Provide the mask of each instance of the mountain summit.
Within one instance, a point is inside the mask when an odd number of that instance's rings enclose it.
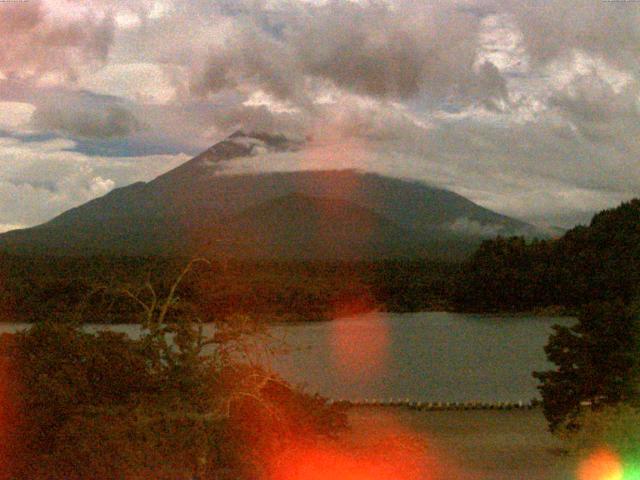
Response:
[[[45,224],[0,235],[0,249],[11,252],[71,255],[109,254],[132,255],[223,255],[231,257],[265,259],[369,259],[414,256],[457,258],[469,252],[484,238],[500,235],[545,236],[535,227],[481,207],[457,194],[416,181],[408,181],[355,170],[314,170],[263,172],[244,172],[226,168],[244,160],[267,161],[274,155],[305,155],[305,141],[291,140],[284,136],[238,131],[187,162],[147,183],[140,182],[121,188],[63,213]]]

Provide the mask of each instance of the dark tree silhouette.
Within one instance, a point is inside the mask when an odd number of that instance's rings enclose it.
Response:
[[[556,365],[556,369],[532,374],[541,382],[539,388],[543,401],[543,410],[551,431],[555,431],[562,426],[572,431],[579,428],[578,415],[582,408],[598,409],[602,406],[615,404],[634,399],[636,389],[638,341],[638,308],[626,306],[624,302],[618,301],[589,304],[585,307],[577,323],[573,327],[556,326],[545,349],[548,359]]]
[[[640,200],[635,199],[616,208],[597,213],[588,227],[578,226],[557,240],[537,241],[528,244],[520,237],[502,238],[486,241],[463,265],[454,288],[453,301],[457,308],[468,311],[523,311],[554,306],[562,307],[569,312],[578,312],[582,306],[592,302],[621,299],[628,303],[639,293],[640,281]]]

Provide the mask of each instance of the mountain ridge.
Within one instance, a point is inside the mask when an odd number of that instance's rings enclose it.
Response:
[[[306,222],[303,216],[295,217],[299,230],[307,229],[310,236],[319,236],[330,230],[337,239],[342,231],[367,232],[364,223],[371,221],[379,227],[366,250],[374,258],[378,249],[380,256],[448,255],[447,250],[457,251],[462,244],[476,245],[483,239],[495,234],[506,235],[545,236],[543,232],[526,223],[488,210],[453,192],[429,186],[417,180],[405,180],[352,169],[335,169],[239,173],[224,173],[220,166],[237,158],[258,157],[270,152],[301,152],[305,149],[303,141],[291,140],[282,135],[248,134],[238,131],[190,160],[148,182],[139,182],[115,189],[105,195],[68,210],[42,225],[0,235],[0,249],[19,252],[52,252],[58,254],[116,253],[121,254],[189,254],[205,249],[206,241],[202,233],[229,230],[227,238],[241,235],[235,231],[243,220],[248,231],[257,232],[269,230],[272,237],[259,240],[262,245],[275,244],[281,235],[272,220],[279,217],[282,229],[287,230],[288,217],[273,210],[295,211],[294,204],[310,215]],[[328,220],[320,231],[312,221],[314,209],[320,209],[324,201],[325,214],[336,222],[336,227]],[[361,258],[363,254],[356,239],[344,234],[342,239],[351,246],[351,258]],[[334,243],[334,250],[342,252],[339,257],[349,257],[349,248]],[[242,253],[242,248],[227,248],[230,256]],[[341,217],[333,210],[341,208],[349,214]],[[322,257],[324,249],[316,243],[317,256]],[[246,214],[262,205],[261,213]],[[350,216],[352,221],[360,224],[352,226],[345,220]],[[260,256],[259,248],[251,248],[255,255]],[[253,219],[254,227],[248,227],[248,219]],[[307,244],[306,250],[313,249],[314,242]],[[259,224],[268,220],[273,223],[269,226]]]

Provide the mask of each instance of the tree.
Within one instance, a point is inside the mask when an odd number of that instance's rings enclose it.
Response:
[[[546,242],[538,242],[528,245],[523,237],[514,237],[508,238],[498,237],[483,242],[473,256],[463,264],[453,296],[454,302],[460,309],[478,311],[524,311],[539,305],[541,294],[537,287],[546,284],[540,279],[544,271],[544,264],[539,261],[539,251],[544,251],[548,248]]]
[[[594,216],[589,226],[577,226],[558,239],[526,242],[520,237],[487,239],[463,265],[454,290],[453,300],[459,309],[481,311],[510,311],[559,306],[570,312],[578,311],[585,305],[591,302],[622,300],[629,302],[639,294],[640,278],[640,199],[635,199],[614,209],[603,211]]]
[[[254,478],[268,452],[288,439],[293,431],[304,428],[315,435],[344,426],[344,416],[321,399],[297,392],[281,379],[257,365],[250,355],[249,347],[259,332],[258,323],[245,315],[219,322],[214,336],[206,336],[200,320],[191,306],[176,296],[178,285],[194,266],[195,260],[183,270],[165,295],[160,295],[149,281],[140,289],[127,289],[125,294],[136,301],[141,309],[143,332],[139,340],[111,332],[88,333],[77,324],[45,322],[17,334],[4,337],[0,359],[10,367],[0,369],[6,379],[0,385],[0,406],[12,408],[0,410],[0,417],[12,409],[21,415],[11,415],[11,426],[0,425],[0,480],[22,478],[79,480],[89,478],[99,480],[224,478],[223,471],[235,478]]]
[[[633,399],[637,388],[635,382],[637,369],[638,325],[638,307],[630,307],[619,300],[590,304],[584,308],[576,325],[569,327],[556,325],[545,349],[548,359],[558,367],[552,370],[533,374],[542,384],[538,387],[542,396],[544,413],[552,432],[562,427],[570,431],[580,428],[580,413],[583,408],[597,409],[606,405],[613,405]]]

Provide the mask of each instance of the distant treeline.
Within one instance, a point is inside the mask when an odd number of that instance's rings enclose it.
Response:
[[[449,310],[483,312],[521,312],[540,311],[575,314],[587,303],[618,300],[627,303],[637,294],[640,283],[640,200],[635,200],[596,215],[589,226],[577,226],[558,239],[527,242],[523,237],[501,238],[485,241],[469,259],[461,264],[412,259],[369,262],[267,261],[258,262],[209,259],[209,263],[201,263],[181,284],[179,294],[203,321],[215,321],[233,314],[248,314],[272,321],[296,321],[323,320],[373,310],[404,312],[431,310]],[[166,294],[171,282],[188,262],[189,258],[95,256],[89,257],[24,256],[0,254],[0,321],[35,321],[54,318],[105,323],[137,322],[142,310],[135,296],[146,301],[151,294],[150,283],[157,294]]]
[[[589,226],[579,226],[569,231],[561,238],[554,240],[526,242],[523,238],[499,238],[484,242],[472,257],[462,265],[451,300],[458,310],[486,312],[491,311],[526,311],[556,307],[565,312],[577,312],[588,303],[617,300],[627,303],[636,296],[640,284],[640,200],[636,199],[610,210],[603,211],[596,215]]]
[[[406,312],[449,308],[448,301],[459,266],[455,264],[432,262],[424,260],[400,260],[376,262],[273,262],[221,261],[211,259],[209,263],[199,263],[180,285],[179,296],[204,321],[215,321],[233,314],[249,314],[273,321],[323,320],[376,309],[397,312]],[[172,281],[190,259],[184,258],[137,257],[73,257],[0,255],[0,321],[31,322],[46,319],[77,320],[83,322],[108,323],[136,322],[142,312],[140,304],[133,297],[149,300],[152,292],[147,283],[151,284],[158,295],[166,294]]]

